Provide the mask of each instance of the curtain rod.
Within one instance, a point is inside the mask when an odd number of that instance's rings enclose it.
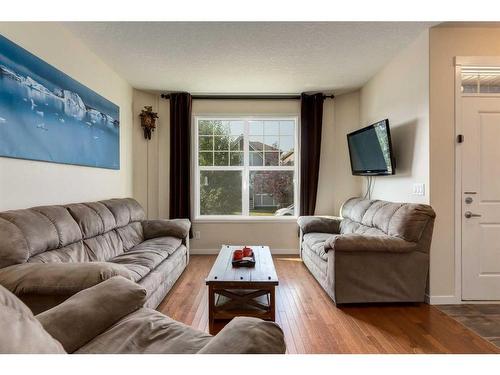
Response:
[[[301,96],[299,95],[192,95],[192,100],[300,100]],[[161,94],[161,98],[166,99],[170,99],[170,94]],[[324,98],[329,99],[333,99],[335,95],[323,95]]]

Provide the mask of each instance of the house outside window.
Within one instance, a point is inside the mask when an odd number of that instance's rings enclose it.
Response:
[[[291,218],[296,217],[298,202],[298,170],[296,154],[298,150],[297,117],[200,117],[194,119],[195,130],[194,134],[195,190],[195,218],[200,219],[256,219]]]

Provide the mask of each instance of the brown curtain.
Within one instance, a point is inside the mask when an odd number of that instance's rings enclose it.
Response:
[[[170,195],[169,199],[170,203],[170,207],[169,214],[171,219],[180,218],[186,218],[190,219],[191,214],[190,195],[191,141],[191,119],[192,99],[190,93],[172,93],[170,96]],[[190,236],[192,239],[192,234],[190,231]]]
[[[322,93],[314,94],[307,94],[303,93],[301,96],[301,114],[300,165],[300,215],[314,215],[316,203],[320,158],[323,110],[323,105],[324,97]]]

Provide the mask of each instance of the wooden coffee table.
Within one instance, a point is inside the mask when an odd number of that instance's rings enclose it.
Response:
[[[224,245],[221,250],[206,280],[208,286],[209,330],[211,334],[216,333],[214,327],[216,321],[227,321],[237,316],[257,317],[262,319],[275,321],[275,288],[279,283],[269,247],[265,246],[250,246],[255,254],[256,267],[232,267],[232,254],[234,250],[243,248],[243,246],[230,246]]]

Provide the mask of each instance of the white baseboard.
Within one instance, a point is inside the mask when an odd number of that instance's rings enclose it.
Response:
[[[195,249],[191,248],[190,250],[190,254],[193,255],[207,255],[218,254],[220,250],[221,249]],[[271,253],[277,255],[299,255],[299,250],[297,249],[279,249],[271,248]]]
[[[432,296],[426,295],[426,300],[429,304],[434,305],[456,304],[461,304],[462,302],[461,300],[454,295],[450,295]]]

